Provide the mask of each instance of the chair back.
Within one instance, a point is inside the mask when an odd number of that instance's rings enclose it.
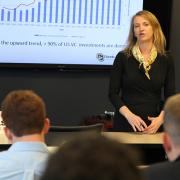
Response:
[[[45,141],[48,146],[60,146],[73,138],[78,138],[78,136],[84,135],[88,135],[93,133],[94,134],[101,135],[102,130],[103,128],[103,124],[99,123],[97,124],[81,126],[51,126],[48,133],[47,133],[45,137]]]

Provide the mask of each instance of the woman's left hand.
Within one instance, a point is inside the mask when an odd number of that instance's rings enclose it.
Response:
[[[160,127],[163,123],[163,112],[157,117],[148,117],[148,120],[152,121],[151,122],[151,123],[148,127],[144,129],[143,133],[152,134],[156,133]]]

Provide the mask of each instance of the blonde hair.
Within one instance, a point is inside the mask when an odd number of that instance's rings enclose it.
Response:
[[[158,54],[163,55],[167,54],[166,53],[165,48],[166,44],[166,40],[160,24],[158,20],[155,16],[155,15],[148,11],[145,10],[137,12],[133,17],[132,16],[131,22],[129,34],[128,38],[128,42],[127,46],[124,50],[124,51],[127,56],[131,56],[132,54],[132,49],[134,45],[135,45],[137,40],[135,36],[134,35],[134,21],[135,17],[140,16],[144,18],[149,21],[150,25],[152,26],[153,32],[153,42],[155,47],[156,47]]]

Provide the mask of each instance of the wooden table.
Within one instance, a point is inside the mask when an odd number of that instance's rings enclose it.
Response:
[[[163,143],[162,139],[163,133],[150,134],[146,134],[133,132],[103,132],[102,135],[107,136],[105,137],[111,138],[124,143],[131,144],[161,144]]]

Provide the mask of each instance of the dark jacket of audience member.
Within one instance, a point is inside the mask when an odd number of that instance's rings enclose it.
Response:
[[[180,178],[180,93],[169,98],[166,103],[164,109],[164,126],[163,145],[165,150],[169,161],[156,164],[150,166],[146,169],[145,170],[145,175],[148,180],[162,180],[160,179],[167,180],[179,180]]]

